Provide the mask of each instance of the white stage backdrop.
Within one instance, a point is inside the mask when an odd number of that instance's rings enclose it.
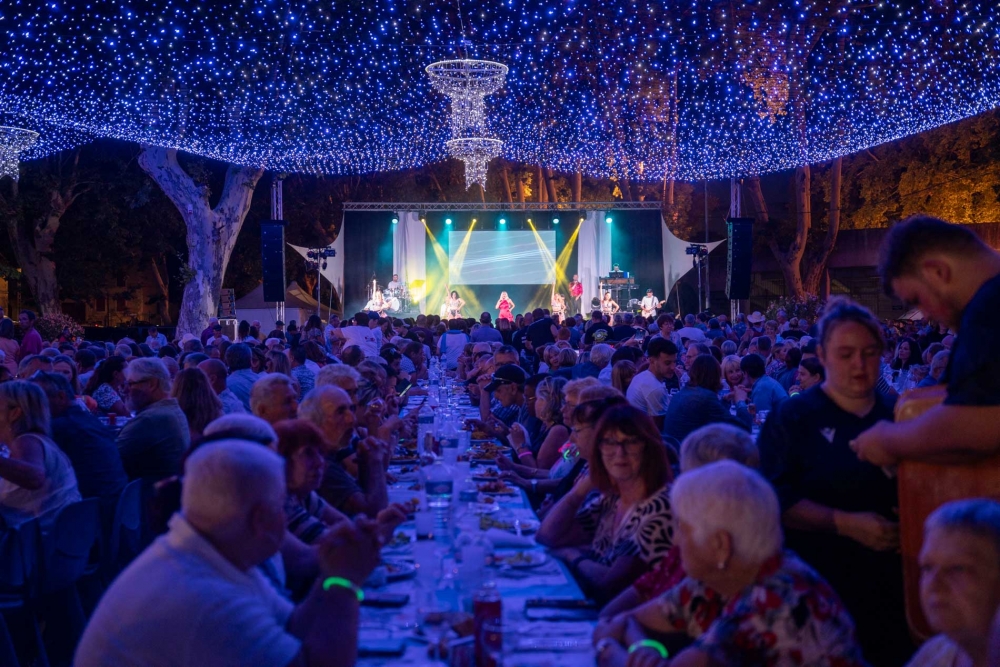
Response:
[[[331,284],[338,295],[341,302],[341,308],[346,308],[346,304],[343,303],[344,297],[344,229],[342,224],[340,232],[334,241],[332,247],[336,253],[334,257],[326,259],[326,268],[320,271],[322,278],[326,280]],[[305,259],[307,259],[308,248],[296,246],[289,243],[288,245]]]
[[[579,229],[577,254],[578,260],[577,270],[583,289],[581,309],[585,315],[591,311],[591,300],[596,297],[600,299],[599,277],[608,275],[611,269],[611,241],[612,225],[605,224],[605,211],[588,211]]]
[[[425,225],[421,222],[418,211],[398,211],[397,215],[398,223],[393,231],[393,273],[398,274],[401,280],[410,285],[415,281],[423,281],[426,288],[426,249],[427,235]],[[419,301],[420,312],[425,312],[426,296]]]
[[[674,286],[683,276],[694,268],[693,261],[693,256],[686,254],[686,250],[693,242],[684,241],[673,235],[661,215],[661,232],[665,287],[664,299],[668,299]],[[724,241],[717,241],[706,244],[702,243],[693,244],[705,247],[711,252]],[[676,302],[665,304],[665,309],[670,309],[672,304],[676,309]]]

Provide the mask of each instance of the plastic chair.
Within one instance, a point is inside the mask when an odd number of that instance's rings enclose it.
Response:
[[[92,562],[91,556],[100,534],[100,507],[98,498],[91,498],[59,508],[50,528],[41,530],[41,574],[38,593],[44,605],[43,614],[47,619],[45,641],[52,665],[70,664],[73,652],[86,624],[86,616],[76,585]]]
[[[143,481],[137,479],[128,484],[121,493],[116,506],[108,546],[103,560],[102,573],[105,584],[108,585],[139,553],[143,547],[143,532],[144,528],[142,499]]]
[[[48,658],[35,617],[33,598],[38,586],[39,542],[40,537],[38,519],[32,519],[14,527],[0,528],[0,665],[18,666],[17,652],[28,655],[28,660],[40,665],[49,665]],[[8,628],[12,624],[17,630],[11,634]],[[32,645],[27,644],[29,636]],[[31,651],[35,654],[32,660]]]

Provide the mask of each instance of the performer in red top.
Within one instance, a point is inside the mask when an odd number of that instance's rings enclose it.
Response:
[[[502,291],[499,299],[495,307],[499,309],[498,319],[505,319],[513,323],[514,319],[511,311],[515,306],[514,302],[509,298],[506,291]]]
[[[579,280],[578,275],[574,273],[572,280],[569,285],[570,295],[577,313],[582,313],[582,307],[581,300],[583,293],[583,288],[582,284]]]

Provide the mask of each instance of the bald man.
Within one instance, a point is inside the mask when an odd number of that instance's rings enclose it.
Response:
[[[224,414],[245,414],[246,410],[238,397],[227,387],[226,381],[228,371],[224,363],[217,359],[208,359],[200,361],[197,365],[208,377],[211,385],[222,403]]]
[[[386,444],[372,437],[359,441],[357,448],[359,479],[355,479],[343,466],[338,453],[349,445],[356,425],[354,401],[343,389],[329,384],[314,388],[304,399],[299,408],[299,417],[315,424],[326,435],[328,447],[325,453],[327,466],[323,481],[318,491],[319,495],[331,505],[349,516],[363,513],[369,516],[375,516],[388,505],[386,470],[390,450]]]
[[[285,478],[283,458],[259,444],[227,439],[196,449],[186,461],[180,512],[171,517],[169,532],[151,545],[115,581],[98,604],[78,646],[74,663],[80,667],[111,665],[198,665],[221,664],[259,666],[347,667],[356,663],[359,613],[359,588],[379,561],[380,543],[375,523],[365,519],[341,522],[318,540],[319,576],[305,600],[296,607],[279,595],[257,568],[276,553],[285,536]]]

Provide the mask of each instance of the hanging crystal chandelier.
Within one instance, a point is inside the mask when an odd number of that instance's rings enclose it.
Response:
[[[0,179],[8,175],[15,181],[19,181],[19,154],[33,146],[39,137],[38,133],[30,130],[12,127],[0,126]]]
[[[462,59],[435,62],[425,68],[434,89],[450,98],[450,125],[452,140],[446,142],[449,156],[464,161],[467,188],[478,182],[485,191],[488,161],[500,155],[502,144],[501,140],[485,137],[488,131],[486,119],[485,97],[500,90],[505,83],[508,67],[500,63],[480,60]]]
[[[485,192],[488,166],[489,161],[499,157],[503,143],[498,139],[486,138],[463,138],[447,141],[446,146],[449,156],[462,161],[465,165],[465,177],[467,190],[474,183],[478,183]]]

